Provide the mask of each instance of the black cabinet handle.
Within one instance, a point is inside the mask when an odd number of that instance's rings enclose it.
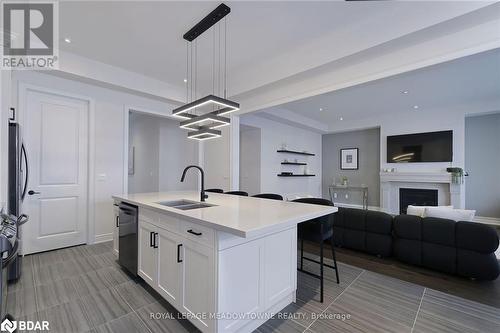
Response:
[[[177,261],[178,263],[182,263],[182,259],[180,257],[180,250],[182,246],[182,244],[178,244],[177,247]]]
[[[119,216],[116,216],[116,227],[119,227]]]
[[[154,247],[153,240],[154,232],[150,232],[150,247]]]
[[[153,233],[153,238],[154,242],[153,244],[153,248],[158,248],[157,241],[157,239],[158,233]]]
[[[41,192],[38,192],[33,190],[29,190],[28,193],[28,195],[32,195],[41,194]]]
[[[203,234],[200,232],[196,232],[191,229],[190,229],[188,230],[187,231],[187,232],[197,236],[201,236]]]

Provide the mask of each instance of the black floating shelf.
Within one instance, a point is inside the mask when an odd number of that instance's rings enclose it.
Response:
[[[279,177],[310,177],[315,176],[315,174],[278,174]]]
[[[276,151],[279,153],[288,153],[301,155],[314,156],[315,156],[315,154],[307,152],[288,150],[281,149]]]
[[[282,165],[307,165],[307,163],[299,162],[281,162]]]

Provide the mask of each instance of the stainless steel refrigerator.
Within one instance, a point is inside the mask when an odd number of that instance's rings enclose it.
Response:
[[[7,204],[8,214],[17,218],[22,215],[21,208],[21,204],[26,194],[29,173],[28,170],[28,162],[25,147],[22,140],[20,125],[12,121],[9,125],[8,159],[8,202]],[[19,278],[21,273],[21,265],[22,257],[18,256],[8,267],[8,280],[14,280]],[[17,248],[20,248],[21,240],[21,234],[19,230],[20,224],[16,225],[17,231]]]

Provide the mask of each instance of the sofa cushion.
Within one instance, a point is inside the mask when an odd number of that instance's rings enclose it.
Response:
[[[394,242],[394,254],[400,261],[411,264],[418,265],[422,265],[421,256],[421,252],[422,242],[418,240],[400,239],[395,239]]]
[[[365,224],[366,210],[357,209],[349,208],[343,208],[342,211],[343,216],[343,220],[342,222],[343,226],[350,229],[361,230],[365,231]]]
[[[422,242],[422,265],[425,267],[452,274],[455,274],[456,270],[456,248],[448,246],[437,244]]]
[[[457,274],[467,277],[475,278],[481,280],[495,280],[500,274],[500,269],[499,262],[494,253],[486,254],[480,253],[473,251],[461,249],[457,249]]]
[[[387,257],[391,256],[392,252],[392,235],[385,235],[373,233],[366,233],[366,251],[371,254],[377,255],[383,257]]]
[[[455,246],[455,228],[456,222],[451,220],[446,219],[438,218],[427,217],[427,218],[422,219],[422,240],[425,242],[450,246]]]
[[[475,210],[450,209],[443,207],[427,207],[424,213],[424,217],[434,217],[441,218],[450,219],[454,221],[473,221],[475,214]]]
[[[486,254],[495,252],[499,245],[499,240],[498,235],[495,229],[486,225],[473,222],[466,222],[462,221],[456,223],[456,244],[458,248],[470,250]]]
[[[395,236],[399,238],[418,240],[421,240],[421,218],[417,216],[405,215],[399,215],[394,218],[393,225]]]
[[[364,231],[349,229],[344,229],[342,243],[343,241],[343,246],[353,249],[363,251],[365,251],[365,237],[366,233]]]
[[[334,227],[343,227],[344,225],[344,208],[340,207],[339,207],[337,212],[332,215],[333,217],[333,223]]]
[[[390,235],[392,231],[392,223],[393,217],[386,213],[374,211],[367,211],[365,219],[366,227],[366,231],[379,234]]]
[[[333,236],[334,244],[337,246],[344,246],[343,241],[343,234],[345,229],[343,228],[334,226],[333,229]]]

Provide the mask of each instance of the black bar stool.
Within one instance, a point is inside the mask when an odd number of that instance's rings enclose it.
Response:
[[[301,243],[300,247],[301,251],[300,260],[300,267],[298,270],[304,273],[319,279],[320,281],[320,302],[323,303],[324,273],[323,267],[325,266],[331,268],[335,271],[337,283],[338,285],[340,283],[334,247],[333,236],[333,214],[324,216],[298,224],[298,237]],[[304,256],[304,240],[320,243],[320,261]],[[332,202],[328,200],[320,198],[300,198],[292,201],[296,202],[321,205],[329,206],[333,206]],[[324,263],[324,241],[328,239],[331,241],[332,255],[334,265],[329,265]],[[315,263],[320,264],[320,275],[312,273],[303,269],[303,260],[307,260]]]
[[[253,195],[253,197],[260,198],[276,200],[283,200],[283,198],[282,196],[278,194],[268,193],[263,193],[261,194]]]
[[[223,189],[213,188],[209,189],[206,189],[205,192],[220,193],[224,193]]]
[[[244,191],[227,191],[229,192],[224,192],[224,194],[236,195],[243,196],[248,196],[248,193]]]

